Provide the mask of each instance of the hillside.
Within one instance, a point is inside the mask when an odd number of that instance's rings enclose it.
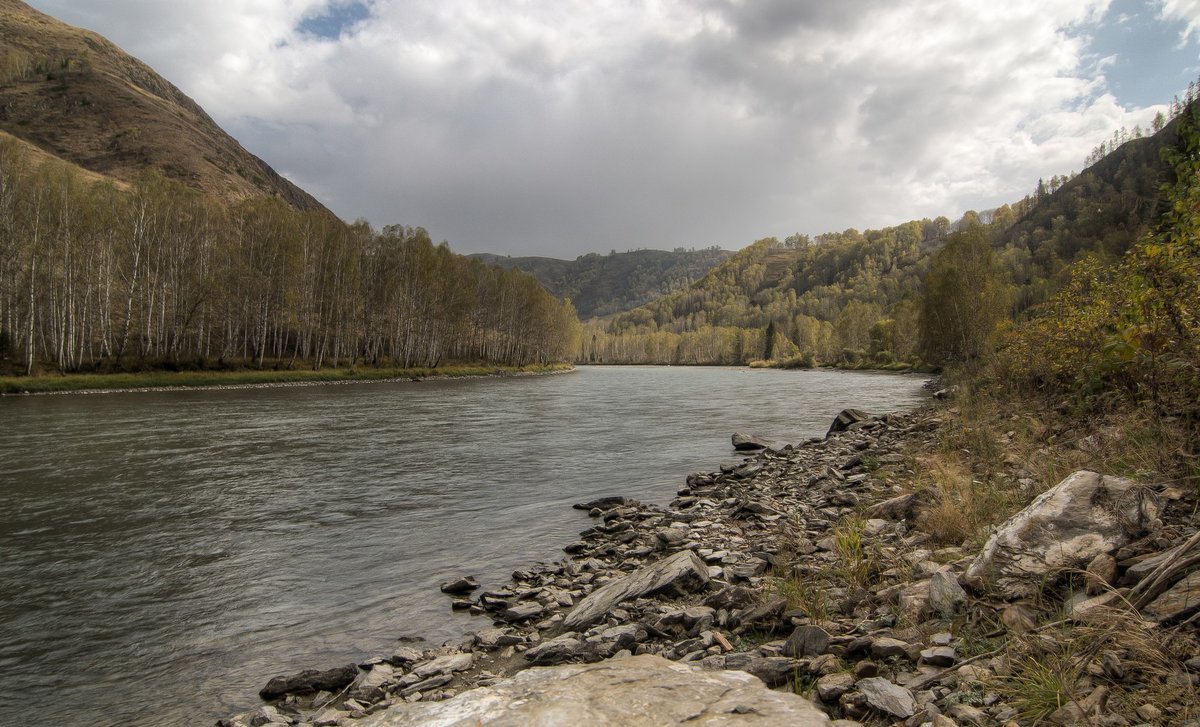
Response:
[[[16,0],[0,0],[0,130],[82,169],[129,184],[147,169],[157,170],[166,177],[229,202],[261,196],[279,197],[295,209],[324,209],[316,199],[286,179],[224,132],[196,103],[146,65],[97,34],[67,25]]]
[[[849,364],[887,364],[915,359],[921,294],[932,258],[953,231],[982,224],[992,247],[1014,315],[1045,301],[1062,285],[1069,266],[1087,255],[1110,261],[1125,253],[1161,214],[1160,185],[1171,178],[1169,167],[1162,159],[1162,150],[1176,143],[1178,121],[1173,121],[1154,136],[1129,140],[1062,185],[984,214],[969,212],[953,224],[945,217],[917,220],[878,230],[849,230],[810,237],[798,234],[781,242],[774,238],[762,239],[728,258],[696,283],[586,329],[579,360],[612,363],[741,364],[756,360],[796,357],[798,361]]]
[[[582,319],[605,316],[638,307],[666,294],[686,287],[734,253],[714,247],[699,250],[678,248],[673,251],[638,250],[621,253],[613,252],[608,255],[588,254],[571,261],[544,257],[510,257],[483,253],[472,256],[485,262],[507,268],[517,268],[534,276],[556,297],[570,297]]]

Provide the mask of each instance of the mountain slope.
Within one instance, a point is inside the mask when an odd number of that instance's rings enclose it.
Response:
[[[953,226],[945,217],[915,221],[879,230],[850,230],[815,237],[795,236],[782,243],[773,238],[758,241],[721,263],[698,282],[585,330],[580,360],[614,363],[740,364],[759,359],[778,359],[797,354],[809,360],[858,364],[911,360],[915,355],[919,303],[933,254],[942,247],[949,233],[970,225],[984,224],[1017,314],[1047,299],[1063,282],[1072,264],[1088,254],[1111,260],[1123,255],[1154,223],[1161,211],[1160,187],[1172,174],[1161,153],[1176,142],[1178,122],[1174,120],[1154,136],[1128,141],[1052,192],[1040,194],[983,214],[968,212]]]
[[[0,0],[0,130],[80,168],[124,182],[131,182],[148,169],[229,202],[260,196],[280,197],[295,209],[323,209],[316,199],[286,179],[224,132],[196,103],[146,65],[97,34],[67,25],[17,0]]]
[[[714,267],[731,256],[731,252],[712,247],[699,250],[638,250],[607,255],[587,254],[572,261],[541,257],[509,257],[483,253],[471,256],[484,262],[507,268],[517,268],[534,276],[556,297],[570,297],[582,319],[605,316],[634,308],[676,290],[684,288],[705,275]]]

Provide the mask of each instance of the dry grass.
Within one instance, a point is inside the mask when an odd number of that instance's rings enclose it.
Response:
[[[1164,630],[1124,607],[1092,610],[1086,623],[1062,626],[1057,632],[1029,634],[1010,639],[1007,652],[1008,674],[997,679],[994,687],[1018,709],[1024,722],[1037,723],[1071,701],[1082,702],[1100,686],[1110,690],[1106,710],[1137,723],[1142,721],[1135,712],[1140,705],[1154,704],[1179,721],[1197,717],[1200,694],[1184,672],[1182,661],[1194,654],[1197,647],[1194,637]]]

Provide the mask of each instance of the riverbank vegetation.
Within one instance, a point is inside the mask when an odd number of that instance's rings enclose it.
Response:
[[[0,395],[171,388],[217,388],[237,386],[252,386],[414,380],[430,378],[458,378],[526,375],[560,373],[573,370],[569,364],[555,363],[518,366],[474,365],[445,365],[437,367],[392,368],[388,367],[304,369],[260,369],[188,371],[149,370],[140,372],[97,374],[52,374],[37,376],[0,376]]]
[[[125,189],[106,181],[89,181],[76,167],[34,157],[16,141],[0,142],[0,369],[17,375],[39,372],[121,372],[151,368],[244,368],[437,367],[454,361],[518,366],[567,360],[577,346],[578,321],[570,302],[553,298],[530,276],[468,259],[432,242],[424,229],[394,225],[376,231],[364,222],[347,225],[324,211],[296,211],[277,198],[248,199],[231,207],[150,172]]]

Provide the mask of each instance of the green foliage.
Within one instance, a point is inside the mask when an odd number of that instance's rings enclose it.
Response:
[[[1183,414],[1194,421],[1200,413],[1200,256],[1200,117],[1194,105],[1175,122],[1178,128],[1177,144],[1164,155],[1171,165],[1173,178],[1163,186],[1164,211],[1155,230],[1142,238],[1119,262],[1110,264],[1098,257],[1086,258],[1073,268],[1069,283],[1028,321],[1007,335],[996,366],[1000,381],[1051,395],[1071,394],[1082,407],[1093,409],[1145,403],[1162,413]]]
[[[966,362],[975,360],[989,351],[991,339],[997,325],[1008,313],[1010,294],[1004,282],[985,228],[976,226],[955,233],[934,257],[926,282],[920,321],[920,346],[924,360],[937,364],[956,361]]]
[[[1019,712],[1022,719],[1037,722],[1044,719],[1078,696],[1074,692],[1076,683],[1082,672],[1080,664],[1068,653],[1055,653],[1035,656],[1023,654],[1014,659],[1011,674],[999,680],[997,686]]]
[[[878,569],[879,555],[876,549],[867,543],[865,534],[866,522],[862,518],[854,517],[843,521],[833,531],[834,551],[838,558],[835,573],[842,582],[857,587],[866,587],[870,585],[875,574]]]

